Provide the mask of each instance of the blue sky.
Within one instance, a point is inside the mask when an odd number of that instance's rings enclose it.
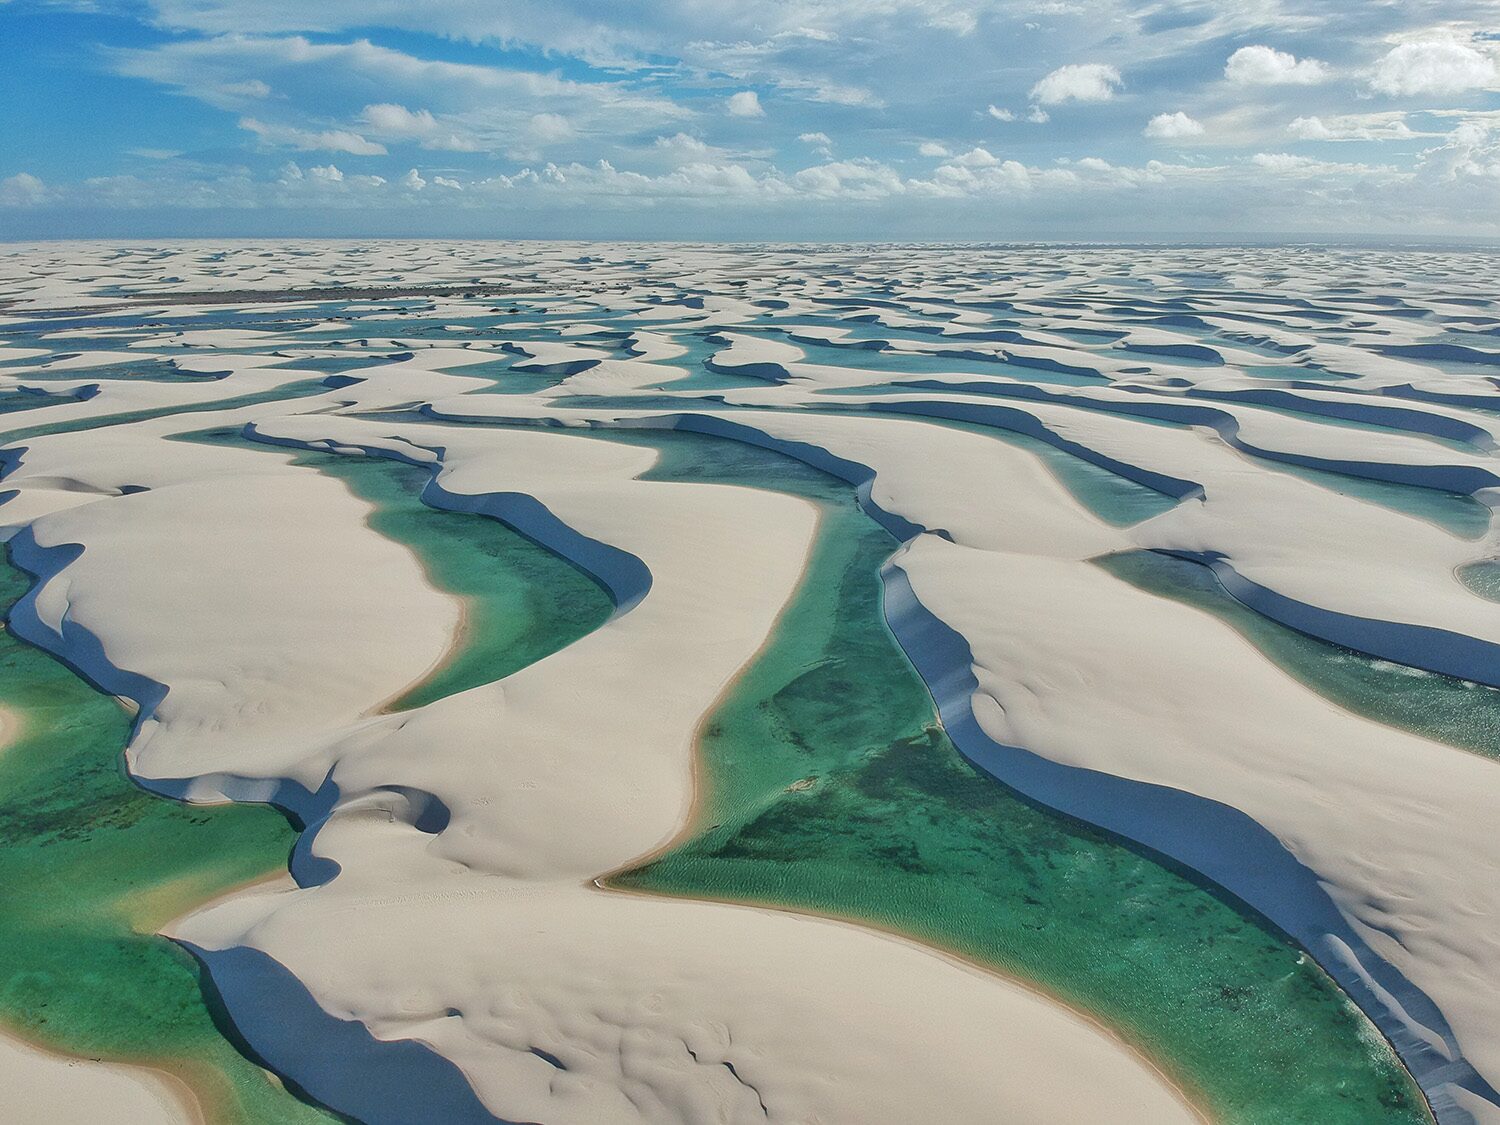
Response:
[[[0,0],[0,237],[326,234],[692,238],[1189,238],[1292,234],[1500,237],[1500,6],[1493,0],[1239,0],[1053,0],[1041,3],[873,0]]]

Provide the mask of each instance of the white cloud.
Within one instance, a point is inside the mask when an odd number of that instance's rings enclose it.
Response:
[[[875,200],[898,194],[905,190],[905,183],[898,174],[884,164],[869,160],[831,162],[799,171],[792,178],[792,185],[811,195],[821,197],[835,197],[848,200]]]
[[[959,9],[940,13],[931,17],[927,22],[928,26],[952,32],[960,36],[968,36],[978,27],[978,19],[974,12]]]
[[[1201,123],[1181,111],[1159,114],[1150,119],[1143,131],[1143,136],[1151,139],[1164,140],[1175,140],[1204,135],[1205,129]]]
[[[264,123],[252,117],[240,118],[239,127],[255,134],[266,144],[293,148],[304,151],[333,151],[366,156],[385,155],[388,151],[383,145],[369,140],[357,133],[346,130],[334,130],[315,132],[291,126]]]
[[[727,110],[731,115],[739,117],[761,117],[765,115],[756,92],[751,89],[733,94],[727,100]]]
[[[397,181],[402,188],[412,191],[422,191],[427,185],[427,181],[420,174],[417,169],[413,168]]]
[[[1027,116],[1027,121],[1036,124],[1047,124],[1050,120],[1050,115],[1039,105],[1032,105],[1029,110]]]
[[[108,50],[106,58],[117,73],[161,84],[217,106],[261,120],[282,122],[312,135],[328,128],[329,106],[363,106],[377,89],[387,113],[380,128],[367,122],[355,130],[374,141],[414,141],[424,148],[457,151],[501,151],[536,144],[529,131],[530,118],[541,112],[565,115],[580,135],[625,137],[679,123],[696,114],[663,94],[628,81],[564,79],[557,74],[437,60],[379,46],[363,38],[348,42],[314,41],[302,35],[270,36],[227,34],[208,39],[181,38],[149,47]],[[274,88],[274,114],[222,93],[222,87],[249,80],[262,80]]]
[[[1111,65],[1091,63],[1066,65],[1050,73],[1033,86],[1029,96],[1040,105],[1053,105],[1068,102],[1101,102],[1110,100],[1123,82],[1119,71]]]
[[[966,152],[954,157],[952,163],[958,166],[969,168],[995,167],[1002,162],[986,149],[977,145]]]
[[[1274,172],[1282,173],[1310,167],[1318,163],[1310,158],[1286,153],[1263,153],[1255,153],[1251,161],[1256,165]]]
[[[262,99],[269,97],[272,91],[269,85],[258,79],[249,79],[226,84],[219,88],[220,92],[226,95]]]
[[[433,184],[450,190],[459,191],[463,191],[463,186],[457,181],[451,178],[440,176],[434,176],[432,180]]]
[[[378,103],[365,106],[360,117],[369,125],[387,135],[418,138],[430,135],[439,128],[431,112],[425,109],[413,111],[401,105],[389,103]]]
[[[657,136],[653,142],[652,150],[680,163],[700,161],[724,155],[722,150],[708,144],[701,139],[683,132],[679,132],[671,136]]]
[[[483,146],[472,136],[451,128],[441,122],[427,109],[411,110],[402,105],[390,103],[377,103],[364,106],[360,119],[373,132],[392,141],[416,141],[425,149],[466,152],[481,150]]]
[[[943,198],[955,198],[992,195],[1017,196],[1032,190],[1032,172],[1016,160],[1001,161],[986,150],[975,148],[937,167],[928,181],[910,181],[907,189],[918,194]]]
[[[950,155],[950,150],[945,146],[936,142],[924,141],[918,147],[919,156],[933,158],[943,158]]]
[[[1293,119],[1287,126],[1287,133],[1298,140],[1321,141],[1374,141],[1407,139],[1418,135],[1406,124],[1403,113],[1389,114],[1338,115],[1325,119],[1318,116],[1304,116]]]
[[[1451,94],[1491,86],[1497,82],[1497,67],[1493,59],[1468,45],[1450,41],[1403,42],[1392,49],[1375,65],[1370,84],[1378,92],[1393,96],[1407,96],[1433,94]]]
[[[1456,180],[1469,178],[1492,179],[1500,183],[1500,136],[1488,122],[1468,121],[1460,124],[1447,138],[1444,144],[1424,151],[1421,156],[1420,169],[1443,180]]]
[[[47,201],[49,193],[45,183],[39,178],[29,173],[21,172],[0,181],[0,205],[17,207],[34,206]]]
[[[1299,117],[1290,122],[1287,128],[1289,134],[1298,139],[1307,140],[1326,140],[1335,138],[1335,133],[1317,116]]]
[[[991,104],[989,104],[986,111],[989,116],[997,120],[1004,122],[1012,122],[1016,120],[1016,116],[1011,110]]]
[[[826,133],[819,131],[799,133],[798,139],[801,143],[811,146],[814,155],[831,160],[833,155],[831,138]]]
[[[1411,179],[1410,173],[1401,172],[1390,166],[1375,166],[1359,163],[1325,161],[1293,154],[1260,152],[1251,157],[1251,164],[1276,176],[1297,180],[1318,180],[1342,191],[1355,184],[1368,185],[1381,180],[1392,182]]]
[[[1330,68],[1322,61],[1310,58],[1298,59],[1292,54],[1261,45],[1254,45],[1238,49],[1228,58],[1224,74],[1230,81],[1244,85],[1312,85],[1327,81],[1331,76]]]
[[[313,196],[322,202],[345,198],[383,187],[387,184],[386,178],[376,175],[346,174],[334,164],[311,167],[305,171],[294,162],[289,161],[281,167],[275,185],[283,190],[283,199]],[[402,186],[409,186],[406,182],[415,170],[402,180]]]
[[[554,113],[539,113],[532,116],[529,123],[529,133],[532,139],[542,143],[556,143],[571,139],[575,136],[575,131],[569,119],[562,115]]]

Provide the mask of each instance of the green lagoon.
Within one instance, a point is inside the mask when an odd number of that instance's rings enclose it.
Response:
[[[0,943],[8,955],[0,981],[0,1025],[60,1054],[151,1066],[185,1082],[211,1120],[255,1125],[338,1119],[303,1101],[239,1050],[233,1033],[194,957],[155,931],[194,907],[235,887],[285,870],[297,828],[273,807],[253,805],[189,805],[148,793],[127,778],[120,762],[132,717],[119,700],[96,691],[58,660],[0,631],[0,706],[18,722],[18,734],[0,753],[0,885],[4,890]],[[435,586],[465,600],[466,628],[449,659],[391,706],[406,710],[509,674],[597,627],[614,609],[605,591],[569,563],[491,518],[432,509],[419,500],[430,471],[389,459],[308,452],[297,463],[336,477],[375,508],[369,520],[375,530],[416,550]],[[29,589],[31,578],[8,564],[0,570],[0,598],[7,609]],[[195,435],[195,439],[249,445],[236,429]]]
[[[1191,877],[1075,820],[1041,809],[963,760],[941,729],[929,695],[884,622],[879,571],[897,543],[859,509],[850,486],[782,455],[735,442],[679,432],[610,432],[607,439],[647,444],[663,452],[651,479],[734,483],[789,492],[819,504],[824,520],[807,574],[767,646],[705,723],[699,744],[704,778],[691,831],[661,854],[609,880],[618,889],[787,907],[904,933],[1024,980],[1102,1019],[1144,1051],[1220,1121],[1270,1125],[1429,1121],[1425,1101],[1389,1046],[1316,963],[1263,919]]]

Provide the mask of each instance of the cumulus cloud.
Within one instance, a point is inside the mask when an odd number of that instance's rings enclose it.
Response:
[[[1462,123],[1446,138],[1445,142],[1422,153],[1419,165],[1422,171],[1446,180],[1476,178],[1500,182],[1500,135],[1489,122],[1468,121]]]
[[[1065,65],[1051,72],[1032,87],[1030,97],[1039,105],[1053,105],[1069,102],[1102,102],[1110,100],[1123,83],[1119,71],[1111,65],[1093,63]]]
[[[418,138],[437,132],[438,126],[436,120],[430,111],[423,109],[413,111],[399,104],[387,103],[366,105],[360,117],[370,126],[388,135]]]
[[[792,185],[811,195],[854,200],[874,200],[901,193],[905,188],[905,183],[897,173],[882,163],[870,160],[832,162],[799,171],[792,179]]]
[[[752,118],[765,116],[756,91],[748,90],[733,94],[727,100],[727,110],[732,116]]]
[[[655,138],[650,151],[676,165],[717,159],[726,155],[724,150],[708,144],[700,138],[681,132],[669,136],[659,136]]]
[[[819,131],[799,133],[798,139],[801,143],[811,146],[815,155],[828,159],[832,159],[832,142],[828,134]]]
[[[442,123],[427,109],[411,110],[401,104],[377,103],[365,106],[360,116],[362,121],[373,133],[393,141],[413,141],[427,149],[464,152],[479,151],[483,147],[476,138]]]
[[[1182,111],[1171,113],[1164,113],[1153,116],[1143,130],[1143,136],[1151,139],[1164,140],[1176,140],[1204,135],[1205,129],[1202,124]]]
[[[39,178],[29,173],[21,172],[0,181],[0,205],[18,207],[33,206],[46,202],[49,194],[45,183]]]
[[[1446,95],[1491,86],[1500,78],[1495,61],[1470,45],[1449,41],[1402,42],[1391,50],[1375,65],[1370,82],[1375,91],[1392,96]]]
[[[575,131],[569,119],[562,115],[554,113],[540,113],[532,116],[529,123],[529,134],[533,140],[543,143],[556,143],[571,139],[575,136]]]
[[[1398,227],[1401,199],[1435,231],[1500,233],[1493,121],[1500,43],[1471,33],[1487,0],[1344,6],[1326,0],[1258,0],[1246,6],[1190,0],[1052,0],[1026,9],[956,0],[799,0],[763,5],[669,2],[609,7],[569,0],[498,5],[452,0],[414,6],[327,0],[147,0],[137,7],[169,34],[119,35],[105,27],[101,57],[112,71],[155,84],[152,115],[124,123],[121,147],[89,155],[86,180],[33,187],[13,176],[2,188],[7,202],[46,195],[46,210],[8,222],[50,220],[54,205],[200,206],[400,207],[458,210],[506,205],[524,211],[587,205],[591,211],[658,208],[659,220],[632,220],[616,229],[674,234],[677,201],[712,212],[731,200],[781,207],[793,222],[748,220],[737,232],[794,230],[800,211],[840,200],[908,200],[874,216],[864,231],[950,229],[962,211],[911,198],[985,199],[971,215],[1017,215],[1013,233],[1037,232],[1036,215],[1061,216],[1080,230],[1112,223],[1123,207],[1107,190],[1139,191],[1150,222],[1165,214],[1200,230],[1293,220],[1330,231],[1354,222]],[[183,94],[224,110],[220,135],[193,141],[204,154],[221,149],[243,116],[238,162],[143,149],[173,141],[153,131]],[[1322,162],[1333,142],[1384,142],[1395,170]],[[461,63],[426,36],[527,46],[504,58],[469,52]],[[1224,154],[1222,167],[1200,155],[1169,165],[1146,157],[1201,148]],[[486,153],[486,158],[436,157],[418,149]],[[1055,107],[1113,102],[1093,116]],[[964,134],[1007,141],[975,150]],[[934,51],[942,51],[943,81],[934,81]]]
[[[1230,81],[1243,85],[1312,85],[1327,81],[1331,76],[1330,68],[1322,61],[1310,58],[1298,59],[1292,54],[1261,45],[1254,45],[1238,49],[1228,58],[1224,74]]]
[[[1305,140],[1324,140],[1333,139],[1335,134],[1317,115],[1308,117],[1299,117],[1290,122],[1288,126],[1288,132],[1295,138]]]
[[[388,152],[384,145],[369,140],[355,132],[347,130],[311,131],[291,126],[266,123],[254,118],[240,118],[239,127],[253,133],[265,144],[307,151],[332,151],[364,156],[384,155]]]
[[[943,198],[959,198],[967,196],[1020,195],[1032,191],[1033,172],[1018,161],[1001,159],[982,147],[975,147],[936,167],[930,179],[910,181],[907,189],[918,194]]]

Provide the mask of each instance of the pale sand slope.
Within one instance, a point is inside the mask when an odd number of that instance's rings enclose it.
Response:
[[[181,1125],[202,1120],[191,1106],[190,1097],[166,1076],[142,1069],[69,1058],[47,1052],[0,1030],[0,1089],[4,1089],[4,1117],[9,1125],[89,1125],[106,1121],[129,1125]]]
[[[1221,553],[1239,574],[1293,600],[1342,615],[1422,626],[1500,644],[1500,605],[1480,599],[1453,577],[1454,568],[1484,555],[1495,533],[1480,542],[1460,539],[1427,522],[1264,467],[1195,429],[1166,427],[1050,403],[1004,403],[1035,418],[1062,437],[1117,460],[1200,487],[1205,495],[1141,525],[1135,537],[1140,546]],[[1443,465],[1462,465],[1468,455],[1445,452],[1420,438],[1342,430],[1290,418],[1262,416],[1255,423],[1310,440],[1325,430],[1343,437],[1356,432],[1376,453],[1429,457]],[[610,416],[597,411],[560,411],[537,404],[494,402],[495,396],[473,396],[437,403],[439,412],[471,417],[571,416],[577,418]],[[966,507],[971,494],[950,489],[956,477],[934,473],[904,473],[899,488],[921,487],[946,509]],[[868,431],[871,420],[844,417],[819,421],[818,425],[864,448],[881,446],[883,431]],[[730,394],[731,400],[812,404],[796,388],[772,386],[763,392]],[[779,432],[782,425],[801,426],[795,416],[740,413],[734,421]],[[953,395],[948,401],[982,419],[995,402]],[[931,400],[889,394],[875,401],[886,404]],[[947,431],[936,431],[931,441],[941,448]],[[944,520],[916,521],[933,527],[946,526]],[[1484,664],[1470,660],[1471,674],[1482,671]]]
[[[1492,961],[1486,946],[1460,940],[1494,904],[1468,901],[1434,875],[1485,854],[1466,827],[1485,810],[1451,801],[1451,759],[1492,766],[1388,731],[1373,737],[1371,778],[1346,779],[1364,769],[1367,725],[1354,722],[1268,669],[1254,651],[1207,617],[1144,596],[1079,561],[1097,550],[1135,544],[1223,551],[1238,570],[1283,593],[1337,610],[1495,637],[1494,611],[1452,581],[1452,566],[1485,553],[1491,542],[1464,543],[1424,523],[1284,477],[1203,435],[1099,415],[1058,402],[1023,406],[1065,436],[1124,460],[1199,484],[1207,495],[1125,534],[1106,528],[1036,482],[1036,462],[1014,450],[987,469],[986,455],[965,451],[940,460],[920,441],[902,450],[912,430],[865,431],[848,418],[806,441],[860,443],[879,453],[878,502],[955,537],[955,546],[926,540],[904,558],[913,586],[974,647],[975,707],[991,736],[1013,738],[1056,760],[1106,764],[1127,776],[1164,779],[1250,809],[1330,884],[1350,919],[1402,948],[1389,954],[1441,969],[1446,949]],[[860,270],[891,277],[888,292],[915,316],[870,306],[886,322],[931,326],[952,313],[938,295],[1006,302],[1016,315],[1054,325],[1115,327],[1070,298],[1089,255],[1059,250],[1056,273],[1011,275],[971,284],[945,256],[861,251]],[[212,265],[190,246],[127,267],[146,283],[170,269],[186,287],[306,284],[363,270],[417,282],[471,270],[495,252],[488,247],[327,244],[295,263],[240,254]],[[675,286],[702,289],[741,269],[755,279],[746,293],[785,295],[783,319],[849,305],[849,294],[806,270],[791,251],[769,249],[733,259],[699,248],[627,251],[651,259],[650,275],[627,293],[645,300]],[[1294,453],[1351,455],[1377,448],[1383,463],[1420,471],[1480,468],[1484,462],[1416,438],[1371,443],[1314,423],[1235,406],[1242,439]],[[1119,347],[1088,349],[1026,329],[1027,343],[987,344],[957,339],[957,328],[939,327],[952,346],[1068,363],[1149,383],[1169,378],[1229,389],[1262,385],[1231,370],[1151,360],[1152,375],[1129,374],[1144,358]],[[369,774],[319,842],[332,850],[345,827],[362,834],[391,813],[398,841],[420,797],[374,794],[397,739],[384,720],[330,754],[348,779],[369,745]],[[1442,392],[1473,392],[1476,383],[1360,348],[1321,342],[1302,354],[1360,373],[1339,387],[1370,390],[1402,382]],[[1144,634],[1163,646],[1173,670],[1201,647],[1231,673],[1232,713],[1257,728],[1219,732],[1226,745],[1204,750],[1195,699],[1216,710],[1222,686],[1194,667],[1176,677],[1130,667]],[[36,272],[11,253],[5,268],[22,265],[18,291],[42,297],[88,293],[98,275],[122,278],[107,247],[80,246]],[[890,379],[848,367],[796,363],[788,349],[777,356],[795,370],[795,385],[735,393],[734,400],[777,406],[815,403],[814,389]],[[566,261],[579,248],[542,245],[508,253],[555,291],[595,291],[609,273]],[[327,401],[383,396],[394,402],[468,389],[421,372],[438,358],[424,358]],[[732,326],[759,310],[739,299],[708,299],[699,311],[682,304],[641,309],[640,322]],[[1398,343],[1432,336],[1441,326],[1388,315],[1351,301],[1345,319],[1361,322],[1349,339]],[[571,386],[619,394],[661,377],[644,365],[609,361],[610,367],[572,377]],[[1266,312],[1291,330],[1251,323],[1244,334],[1302,347],[1318,325],[1286,300]],[[1472,1056],[1473,1011],[1494,1010],[1481,982],[1472,995],[1439,997],[1458,1030]],[[1174,289],[1181,255],[1151,253],[1129,271],[1150,291]],[[1326,787],[1387,828],[1373,851],[1359,826],[1318,806]],[[1215,255],[1230,286],[1258,291],[1255,252]],[[1473,285],[1424,282],[1406,295],[1453,314],[1477,302],[1439,304],[1434,293],[1480,293]],[[1193,343],[1190,335],[1131,325],[1123,342],[1147,347]],[[497,395],[487,403],[494,413],[569,415],[569,411]],[[1283,271],[1276,288],[1338,307],[1311,279]],[[194,342],[230,346],[264,341],[204,335],[147,342],[164,350]],[[1378,284],[1393,258],[1360,258],[1350,276]],[[103,485],[62,500],[66,485],[32,490],[53,503],[94,503]],[[1041,642],[1031,662],[1033,638],[1055,629],[1080,649],[1076,656]],[[994,620],[994,606],[1020,602],[1014,623]],[[1219,355],[1248,365],[1258,356],[1215,344]],[[569,863],[596,858],[592,848],[556,850]],[[1104,713],[1141,718],[1141,726],[1101,725]],[[450,855],[457,846],[452,824],[433,841]],[[473,857],[506,859],[506,849],[471,845]],[[743,337],[738,359],[757,363],[753,338]],[[1395,918],[1389,940],[1368,929],[1388,916]],[[632,832],[609,826],[610,848],[632,839]],[[1288,730],[1298,722],[1323,735],[1317,743]],[[570,307],[581,318],[604,306],[580,300]],[[1431,823],[1434,804],[1462,826]],[[1481,791],[1489,775],[1465,775],[1462,783]],[[1094,626],[1118,613],[1121,633]],[[959,319],[982,324],[984,314],[965,309]],[[349,873],[315,895],[327,898]],[[1224,309],[1244,305],[1226,291]],[[472,398],[463,412],[486,409]]]
[[[233,900],[181,925],[181,934],[210,948],[243,939],[287,964],[330,1012],[356,1014],[383,1035],[420,1034],[462,1064],[488,1106],[504,1117],[565,1121],[710,1119],[703,1107],[723,1104],[727,1119],[760,1114],[758,1095],[779,1120],[992,1120],[997,1105],[1026,1120],[1188,1120],[1191,1115],[1151,1070],[1107,1036],[1049,1002],[896,941],[815,921],[708,904],[653,902],[587,890],[580,883],[662,842],[678,829],[690,800],[693,733],[701,715],[762,641],[797,577],[815,521],[803,502],[738,488],[635,483],[649,452],[542,434],[476,436],[473,451],[455,449],[444,486],[455,492],[534,491],[573,527],[638,553],[653,570],[653,593],[594,635],[516,676],[404,716],[358,720],[443,650],[452,606],[428,592],[410,558],[363,527],[363,505],[278,456],[154,442],[160,476],[149,493],[92,501],[37,521],[39,543],[82,542],[84,553],[46,584],[42,619],[69,622],[73,649],[95,634],[112,662],[171,687],[133,756],[158,776],[180,776],[180,767],[258,777],[278,768],[311,788],[331,763],[340,801],[313,846],[343,869],[323,888]],[[452,814],[436,836],[410,826],[428,793]],[[274,1035],[281,1016],[242,1008],[235,1014],[252,1038]],[[565,1077],[528,1049],[547,1042],[574,1060]],[[126,436],[102,459],[138,475]]]
[[[955,543],[925,535],[898,560],[923,604],[970,643],[979,689],[972,704],[983,729],[998,743],[1021,746],[1054,760],[1198,793],[1250,814],[1321,878],[1342,912],[1377,952],[1438,1003],[1470,1061],[1492,1078],[1500,1074],[1500,940],[1489,921],[1500,913],[1500,865],[1489,843],[1500,806],[1493,762],[1350,716],[1278,671],[1238,635],[1205,614],[1137,591],[1080,559],[1125,547],[1164,517],[1126,532],[1108,528],[1083,511],[1059,486],[1040,487],[1032,455],[989,439],[901,419],[821,419],[758,415],[738,421],[782,438],[817,445],[880,470],[873,496],[887,510],[950,533]],[[1328,493],[1315,517],[1300,523],[1331,544],[1346,513],[1371,537],[1383,520],[1386,536],[1349,540],[1380,559],[1401,559],[1423,525]],[[1293,550],[1269,530],[1263,550]],[[943,483],[956,478],[968,483],[961,498]],[[1183,707],[1188,700],[1213,700],[1213,707]],[[1340,568],[1334,580],[1347,581],[1357,570]]]
[[[412,682],[445,655],[459,620],[457,601],[430,590],[414,556],[367,528],[368,505],[316,470],[292,467],[281,451],[251,452],[155,439],[132,426],[95,433],[60,435],[37,442],[36,475],[15,474],[22,496],[4,508],[6,515],[34,489],[49,497],[58,478],[49,472],[44,447],[62,455],[82,483],[60,490],[76,505],[42,516],[14,540],[23,563],[52,571],[68,557],[52,549],[81,543],[86,549],[41,588],[28,638],[62,635],[71,656],[102,684],[148,703],[148,713],[128,752],[137,773],[167,785],[180,779],[194,795],[266,796],[283,777],[315,792],[332,765],[325,748],[330,737]],[[101,499],[100,493],[130,481],[150,491]],[[89,636],[100,638],[103,652],[91,651]]]

